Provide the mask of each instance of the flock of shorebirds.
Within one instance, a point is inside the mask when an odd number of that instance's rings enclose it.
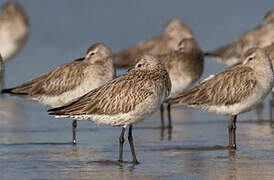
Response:
[[[3,89],[2,93],[22,96],[52,107],[48,112],[56,117],[65,117],[73,119],[73,143],[76,144],[76,136],[77,120],[89,120],[99,124],[104,124],[112,126],[122,126],[122,131],[119,140],[119,161],[123,163],[123,154],[124,134],[127,126],[129,126],[128,137],[134,164],[138,163],[135,153],[132,134],[132,125],[148,118],[160,107],[162,128],[172,128],[171,117],[171,105],[184,105],[223,115],[230,115],[231,119],[228,127],[229,137],[229,149],[236,149],[236,119],[239,114],[249,111],[261,103],[272,89],[273,81],[274,41],[274,11],[268,11],[262,24],[251,30],[230,43],[210,52],[203,52],[189,27],[182,20],[174,19],[167,22],[163,33],[149,40],[144,41],[135,46],[113,54],[109,47],[102,43],[93,44],[88,50],[84,57],[62,65],[51,71],[13,88]],[[20,51],[27,38],[29,30],[29,24],[23,9],[18,3],[6,3],[3,7],[0,18],[0,52],[2,56],[1,63],[11,58]],[[229,67],[225,71],[212,75],[199,83],[194,88],[188,89],[197,82],[203,73],[204,56],[212,57]],[[130,67],[127,72],[117,78],[115,68]],[[168,125],[164,123],[164,112],[167,107]]]

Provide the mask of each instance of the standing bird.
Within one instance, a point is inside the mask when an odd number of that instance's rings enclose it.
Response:
[[[88,120],[93,121],[99,124],[104,124],[112,126],[122,126],[122,131],[119,140],[119,161],[123,163],[123,151],[124,135],[126,127],[129,126],[128,136],[134,164],[138,163],[135,153],[132,135],[132,125],[145,119],[151,116],[169,95],[171,87],[171,82],[168,73],[163,64],[154,57],[150,55],[144,55],[139,57],[135,66],[130,69],[127,73],[113,80],[98,88],[91,91],[74,102],[68,105],[61,107],[49,110],[50,114],[59,117],[68,117],[80,120]]]
[[[241,36],[232,42],[226,45],[220,47],[212,51],[208,52],[205,53],[205,56],[213,57],[214,58],[218,61],[226,65],[227,66],[232,66],[236,64],[241,62],[241,56],[250,48],[256,47],[263,48],[273,43],[274,41],[274,10],[268,12],[267,13],[264,18],[264,23],[249,31],[245,33]]]
[[[168,99],[176,97],[181,94],[196,82],[201,76],[203,72],[203,66],[204,62],[202,50],[201,50],[197,41],[193,38],[184,38],[178,45],[179,49],[163,55],[159,55],[158,57],[165,66],[169,74],[172,84],[171,92]],[[167,127],[172,129],[170,109],[170,103],[167,107],[168,113],[168,121],[169,123]],[[161,127],[164,128],[164,107],[165,106],[161,105]]]
[[[5,4],[4,4],[2,8],[2,11],[0,15],[0,50],[3,60],[6,61],[10,59],[16,55],[21,50],[25,43],[27,39],[29,32],[29,25],[26,13],[21,5],[15,2],[9,2]]]
[[[23,84],[13,88],[7,89],[2,90],[2,93],[7,93],[17,95],[21,95],[27,98],[38,101],[43,104],[48,105],[52,107],[57,107],[65,105],[71,102],[77,98],[82,96],[91,90],[96,88],[102,85],[111,80],[115,77],[115,71],[113,63],[111,50],[104,44],[100,43],[96,43],[89,48],[86,54],[85,58],[81,58],[69,63],[60,66],[48,73],[35,78]],[[72,124],[73,130],[73,136],[72,143],[76,145],[76,132],[77,122],[75,119]]]
[[[193,34],[189,27],[188,27],[186,23],[179,19],[170,19],[165,26],[164,31],[163,33],[149,40],[140,43],[135,46],[128,49],[126,49],[114,54],[116,60],[115,63],[116,67],[129,67],[135,64],[136,57],[140,56],[140,55],[148,53],[154,55],[158,55],[168,53],[169,51],[177,49],[178,43],[184,38],[189,38],[193,37]]]
[[[271,62],[269,57],[263,49],[253,48],[247,51],[242,58],[243,58],[243,63],[235,66],[225,71],[209,77],[194,88],[173,99],[169,100],[169,104],[180,104],[196,108],[200,108],[207,111],[225,115],[231,115],[230,123],[228,127],[229,135],[229,146],[232,150],[236,148],[236,119],[238,114],[249,111],[261,102],[271,90],[273,86],[273,71]]]

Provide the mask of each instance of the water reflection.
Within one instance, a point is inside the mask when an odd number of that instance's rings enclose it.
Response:
[[[23,118],[27,117],[26,116],[24,104],[21,102],[23,101],[11,99],[3,95],[1,96],[0,97],[0,115],[1,121],[0,123],[9,124],[10,124],[10,121],[20,117]]]

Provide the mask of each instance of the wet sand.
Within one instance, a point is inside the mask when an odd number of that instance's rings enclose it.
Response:
[[[15,179],[22,176],[26,179],[36,178],[55,179],[106,179],[110,178],[115,179],[137,179],[141,178],[148,179],[168,178],[175,179],[255,179],[259,178],[266,179],[273,179],[274,153],[273,149],[274,139],[274,128],[271,128],[269,121],[256,120],[254,111],[239,117],[237,135],[238,149],[234,152],[228,150],[226,146],[228,141],[227,124],[228,117],[224,117],[189,109],[179,107],[171,112],[175,115],[173,131],[169,134],[168,130],[162,131],[158,127],[160,123],[158,112],[152,118],[134,127],[134,139],[140,164],[135,166],[131,164],[131,156],[128,143],[125,144],[125,152],[124,156],[126,163],[118,164],[118,145],[117,141],[121,128],[115,127],[99,126],[91,122],[79,121],[78,136],[78,145],[74,146],[70,144],[71,136],[71,120],[65,119],[57,119],[47,116],[44,107],[33,102],[4,97],[1,101],[7,103],[6,114],[14,112],[15,116],[6,116],[4,121],[0,121],[0,162],[0,179]],[[21,109],[25,107],[24,113],[17,114],[15,109]]]

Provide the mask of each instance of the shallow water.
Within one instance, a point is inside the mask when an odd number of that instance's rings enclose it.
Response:
[[[56,119],[46,114],[47,107],[34,102],[15,97],[6,96],[0,98],[0,179],[111,179],[176,179],[274,179],[274,130],[269,121],[269,96],[264,105],[263,117],[257,118],[255,111],[250,112],[240,116],[237,125],[237,140],[238,150],[230,153],[225,147],[228,142],[227,124],[229,117],[220,116],[188,108],[178,107],[172,109],[174,127],[171,133],[159,130],[160,121],[158,112],[150,119],[138,124],[133,127],[133,132],[136,151],[140,164],[135,166],[130,163],[131,155],[128,143],[125,143],[124,159],[128,162],[122,164],[117,163],[118,155],[118,138],[122,128],[116,127],[99,126],[91,122],[82,121],[78,123],[77,136],[78,143],[76,147],[70,144],[71,138],[71,120],[65,119]],[[274,7],[274,2],[240,2],[236,1],[220,2],[216,0],[210,3],[202,1],[185,2],[177,1],[152,1],[148,2],[144,0],[136,2],[118,1],[109,2],[93,1],[36,1],[22,0],[30,19],[31,25],[31,33],[25,48],[13,61],[7,63],[6,72],[6,87],[14,86],[40,74],[48,71],[60,64],[65,63],[84,55],[89,45],[98,42],[104,42],[116,51],[134,44],[140,40],[148,38],[160,33],[166,20],[173,17],[184,18],[193,30],[203,49],[208,50],[227,42],[260,23],[264,15],[269,8]],[[223,66],[210,60],[206,60],[204,78],[213,73],[223,70]]]

